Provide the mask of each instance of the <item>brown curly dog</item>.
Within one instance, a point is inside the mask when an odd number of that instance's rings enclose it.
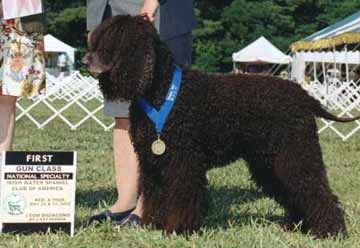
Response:
[[[110,100],[123,99],[133,101],[130,108],[131,136],[140,164],[139,192],[143,194],[144,199],[143,224],[150,224],[167,232],[190,233],[199,229],[207,211],[208,193],[206,173],[211,168],[225,166],[239,159],[245,159],[252,178],[265,194],[275,199],[285,209],[293,224],[302,222],[302,230],[307,231],[320,238],[346,233],[343,211],[337,197],[330,188],[319,143],[315,118],[319,117],[342,122],[355,120],[338,118],[323,110],[318,101],[309,96],[298,84],[275,77],[251,75],[214,75],[182,67],[182,84],[174,106],[168,117],[161,136],[166,145],[166,152],[162,155],[155,155],[151,149],[153,141],[157,139],[154,123],[149,119],[137,101],[145,98],[157,109],[162,105],[167,94],[174,70],[174,61],[168,49],[161,41],[153,25],[142,17],[116,16],[106,21],[95,30],[90,41],[90,46],[86,61],[90,71],[99,73],[100,87],[105,97]]]

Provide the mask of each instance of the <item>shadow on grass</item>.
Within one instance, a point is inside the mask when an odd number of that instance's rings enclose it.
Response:
[[[105,203],[111,205],[116,199],[117,193],[115,188],[100,188],[96,189],[88,189],[90,190],[77,189],[76,194],[76,208],[89,208],[92,210],[86,213],[86,216],[76,216],[76,228],[84,227],[88,226],[88,219],[93,215],[98,213],[100,211],[94,210],[99,208],[104,207]]]
[[[204,225],[207,229],[228,228],[230,222],[237,225],[249,224],[252,219],[264,219],[264,215],[266,213],[252,214],[254,213],[249,214],[246,210],[236,212],[232,210],[236,207],[241,209],[241,205],[261,199],[267,196],[255,189],[247,189],[236,187],[215,187],[217,188],[210,187],[210,199],[208,215],[205,220]],[[77,202],[77,207],[82,207],[94,209],[98,207],[100,202],[104,201],[111,204],[111,202],[116,200],[116,189],[104,188],[89,190],[83,190],[79,189],[76,196]],[[265,216],[266,219],[272,222],[280,222],[278,221],[284,217],[269,214]],[[84,224],[85,219],[78,219],[79,225]]]
[[[266,197],[263,193],[260,192],[255,189],[244,189],[235,187],[233,188],[226,187],[214,188],[210,187],[210,208],[217,207],[216,205],[220,205],[223,207],[231,207],[231,205],[240,204],[249,202]],[[76,205],[78,206],[90,208],[97,208],[100,201],[104,201],[108,202],[109,201],[116,198],[116,189],[106,188],[101,188],[93,190],[92,189],[88,190],[77,189],[76,196]]]
[[[111,189],[112,188],[102,188],[93,190],[91,189],[87,190],[77,189],[76,196],[76,206],[79,207],[91,208],[94,209],[99,207],[99,203],[103,202],[104,201],[110,204],[112,200],[116,199],[117,195],[116,190],[115,188]]]
[[[248,224],[254,219],[265,219],[271,222],[279,223],[283,217],[279,215],[275,215],[271,214],[265,215],[267,213],[262,213],[256,214],[252,213],[248,213],[245,208],[244,213],[240,210],[235,213],[234,208],[241,209],[241,205],[261,199],[268,197],[256,189],[246,189],[234,187],[233,188],[223,187],[220,188],[210,188],[210,201],[208,215],[206,218],[204,225],[207,229],[216,229],[220,227],[224,229],[229,228],[229,221],[233,224],[240,225]]]

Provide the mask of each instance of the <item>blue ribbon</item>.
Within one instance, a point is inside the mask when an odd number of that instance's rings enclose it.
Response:
[[[149,118],[155,125],[156,131],[159,136],[166,122],[166,120],[174,105],[181,85],[182,77],[182,71],[179,66],[175,65],[175,69],[174,69],[172,81],[167,94],[165,101],[161,107],[159,111],[152,106],[145,98],[140,99],[139,102],[140,107],[142,108]]]

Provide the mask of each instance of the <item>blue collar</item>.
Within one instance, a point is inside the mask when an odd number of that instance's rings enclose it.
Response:
[[[167,94],[165,102],[161,106],[158,112],[147,100],[143,98],[138,101],[140,106],[155,125],[156,131],[159,136],[162,131],[165,124],[166,120],[174,105],[181,85],[182,77],[182,71],[179,66],[175,65],[175,68],[173,74],[172,81]]]

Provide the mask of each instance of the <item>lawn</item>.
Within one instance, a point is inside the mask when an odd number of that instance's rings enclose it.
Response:
[[[76,204],[76,235],[72,238],[62,233],[39,235],[2,235],[0,241],[0,247],[102,247],[258,247],[360,247],[360,167],[358,163],[360,159],[360,134],[356,135],[345,143],[328,130],[321,135],[321,143],[331,185],[334,190],[339,196],[345,208],[349,237],[344,240],[314,240],[311,236],[296,232],[285,232],[278,225],[282,218],[283,212],[282,208],[273,201],[263,195],[249,179],[249,174],[243,161],[239,161],[232,165],[222,169],[216,169],[209,172],[211,197],[211,206],[205,223],[202,232],[188,237],[173,235],[166,236],[157,231],[146,229],[126,228],[119,230],[106,223],[98,227],[87,227],[85,223],[90,215],[103,209],[110,205],[116,199],[116,192],[114,186],[112,162],[112,132],[104,132],[101,127],[92,122],[87,123],[75,131],[71,131],[63,122],[56,120],[42,130],[35,129],[32,123],[24,117],[17,124],[14,150],[74,150],[78,152],[78,170]]]

